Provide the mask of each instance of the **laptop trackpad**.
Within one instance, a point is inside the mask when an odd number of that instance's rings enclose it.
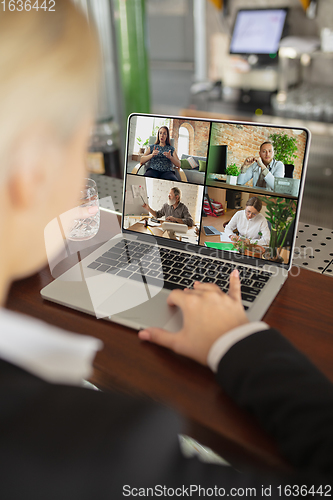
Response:
[[[170,292],[164,289],[160,290],[156,289],[154,294],[153,286],[149,285],[149,291],[151,298],[146,297],[146,301],[141,300],[140,306],[138,304],[138,298],[132,283],[127,283],[120,288],[117,293],[118,298],[128,304],[128,308],[117,314],[110,314],[110,320],[129,326],[137,330],[151,326],[163,328],[169,331],[178,331],[182,326],[182,313],[178,307],[171,307],[167,305],[167,297]],[[115,294],[107,300],[113,302]]]

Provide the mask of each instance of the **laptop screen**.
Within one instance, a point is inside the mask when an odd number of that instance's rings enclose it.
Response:
[[[210,120],[180,117],[133,114],[129,117],[128,128],[123,216],[123,231],[143,235],[154,235],[163,244],[201,253],[228,258],[243,255],[246,261],[254,259],[288,267],[291,261],[296,224],[298,220],[305,173],[305,166],[309,142],[309,132],[305,129],[252,123]]]

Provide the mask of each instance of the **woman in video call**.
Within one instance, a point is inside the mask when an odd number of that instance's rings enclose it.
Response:
[[[283,163],[274,159],[274,149],[272,144],[270,141],[266,141],[260,145],[259,156],[251,156],[246,158],[241,168],[241,172],[236,183],[242,185],[252,179],[253,179],[253,187],[258,187],[265,188],[268,190],[274,190],[274,181],[275,177],[285,177],[285,168]]]
[[[262,208],[262,201],[256,197],[252,197],[247,200],[245,210],[241,210],[236,212],[225,228],[225,234],[228,235],[231,241],[237,241],[245,238],[245,241],[249,243],[253,242],[257,242],[257,244],[266,246],[269,245],[270,237],[270,231],[266,219],[260,212]],[[234,230],[238,231],[239,235],[234,234]]]
[[[154,145],[147,148],[144,157],[143,155],[140,162],[142,166],[149,161],[149,167],[145,173],[145,176],[169,180],[179,181],[172,167],[179,169],[181,164],[174,147],[170,145],[169,128],[163,125],[158,131],[156,141]]]

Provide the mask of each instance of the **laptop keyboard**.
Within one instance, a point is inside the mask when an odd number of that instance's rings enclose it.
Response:
[[[272,273],[265,271],[197,255],[193,255],[172,249],[153,247],[144,243],[122,240],[88,265],[88,268],[134,280],[145,281],[149,284],[157,285],[168,289],[183,288],[190,288],[195,281],[214,283],[221,288],[224,292],[228,291],[230,273],[237,267],[240,275],[242,300],[248,303],[252,303],[270,279]]]

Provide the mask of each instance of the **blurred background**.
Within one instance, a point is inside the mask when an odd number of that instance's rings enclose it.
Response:
[[[75,0],[97,26],[103,52],[104,75],[96,125],[92,133],[89,162],[92,171],[120,179],[123,175],[126,137],[126,123],[128,115],[134,112],[219,118],[308,127],[312,134],[312,139],[301,221],[333,229],[333,90],[333,0]]]

